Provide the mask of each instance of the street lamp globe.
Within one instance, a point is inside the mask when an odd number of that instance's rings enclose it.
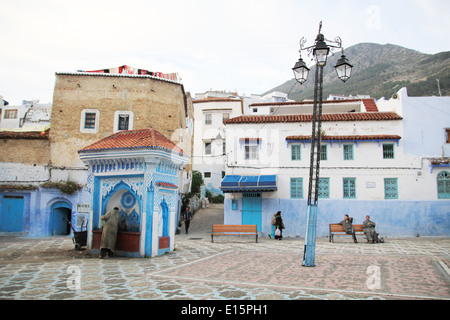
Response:
[[[313,54],[315,57],[317,64],[322,67],[326,65],[328,53],[329,53],[330,49],[327,45],[324,40],[324,36],[322,34],[318,34],[318,35],[316,39],[316,44],[313,50]]]
[[[337,75],[344,83],[350,78],[352,69],[353,66],[349,63],[344,54],[342,54],[340,59],[336,62],[335,69],[337,73]]]
[[[303,84],[307,79],[308,74],[310,69],[307,67],[302,58],[300,58],[292,69],[294,73],[295,79],[301,84]]]

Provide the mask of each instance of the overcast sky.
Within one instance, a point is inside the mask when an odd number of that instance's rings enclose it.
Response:
[[[197,1],[181,0],[128,0],[124,1],[106,0],[0,0],[0,95],[11,104],[20,104],[22,100],[39,99],[41,103],[51,102],[54,88],[55,72],[112,68],[123,65],[167,73],[178,72],[187,91],[193,95],[210,89],[236,91],[240,94],[262,93],[292,78],[292,68],[298,58],[299,40],[304,36],[312,44],[318,31],[319,21],[323,21],[322,33],[331,40],[338,36],[342,38],[344,48],[363,42],[396,44],[430,54],[450,50],[450,0],[388,0],[384,1],[346,0],[303,1],[299,0],[201,0]]]

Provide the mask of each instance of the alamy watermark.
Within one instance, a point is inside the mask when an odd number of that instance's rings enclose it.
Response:
[[[367,269],[366,273],[368,276],[366,283],[366,285],[368,289],[373,291],[378,290],[381,288],[381,271],[380,267],[375,265],[370,265]]]
[[[375,5],[370,5],[366,10],[367,17],[366,24],[367,28],[373,30],[377,30],[381,29],[381,11],[380,7]]]
[[[69,290],[72,290],[77,291],[81,289],[81,272],[80,267],[72,265],[67,268],[67,272],[70,276],[68,278],[66,282],[66,285]]]

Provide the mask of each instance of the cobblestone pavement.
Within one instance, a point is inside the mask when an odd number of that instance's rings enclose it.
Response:
[[[223,208],[213,207],[198,211],[192,221],[189,234],[185,235],[183,226],[181,234],[176,235],[175,250],[160,257],[148,258],[114,258],[100,260],[90,255],[88,250],[75,251],[70,237],[0,237],[0,299],[130,299],[261,300],[324,299],[328,300],[353,299],[450,299],[450,238],[416,238],[388,239],[382,244],[353,243],[349,237],[340,237],[333,243],[329,243],[327,238],[318,238],[316,246],[316,267],[301,267],[304,240],[297,238],[279,241],[262,238],[256,244],[253,237],[218,237],[213,244],[210,240],[210,231],[212,223],[223,223]]]

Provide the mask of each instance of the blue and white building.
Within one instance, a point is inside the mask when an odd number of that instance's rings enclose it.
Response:
[[[378,232],[384,236],[450,236],[450,160],[449,155],[450,97],[407,97],[406,89],[402,89],[388,101],[383,99],[375,104],[372,99],[363,99],[324,101],[322,131],[322,141],[317,233],[319,237],[328,235],[328,224],[341,221],[345,213],[354,218],[354,223],[362,223],[367,214],[376,222]],[[271,232],[270,222],[274,213],[281,210],[286,228],[284,236],[305,236],[311,138],[311,124],[312,102],[271,103],[269,115],[241,116],[226,121],[227,151],[226,175],[221,184],[221,188],[225,194],[225,224],[256,224],[263,235]]]

